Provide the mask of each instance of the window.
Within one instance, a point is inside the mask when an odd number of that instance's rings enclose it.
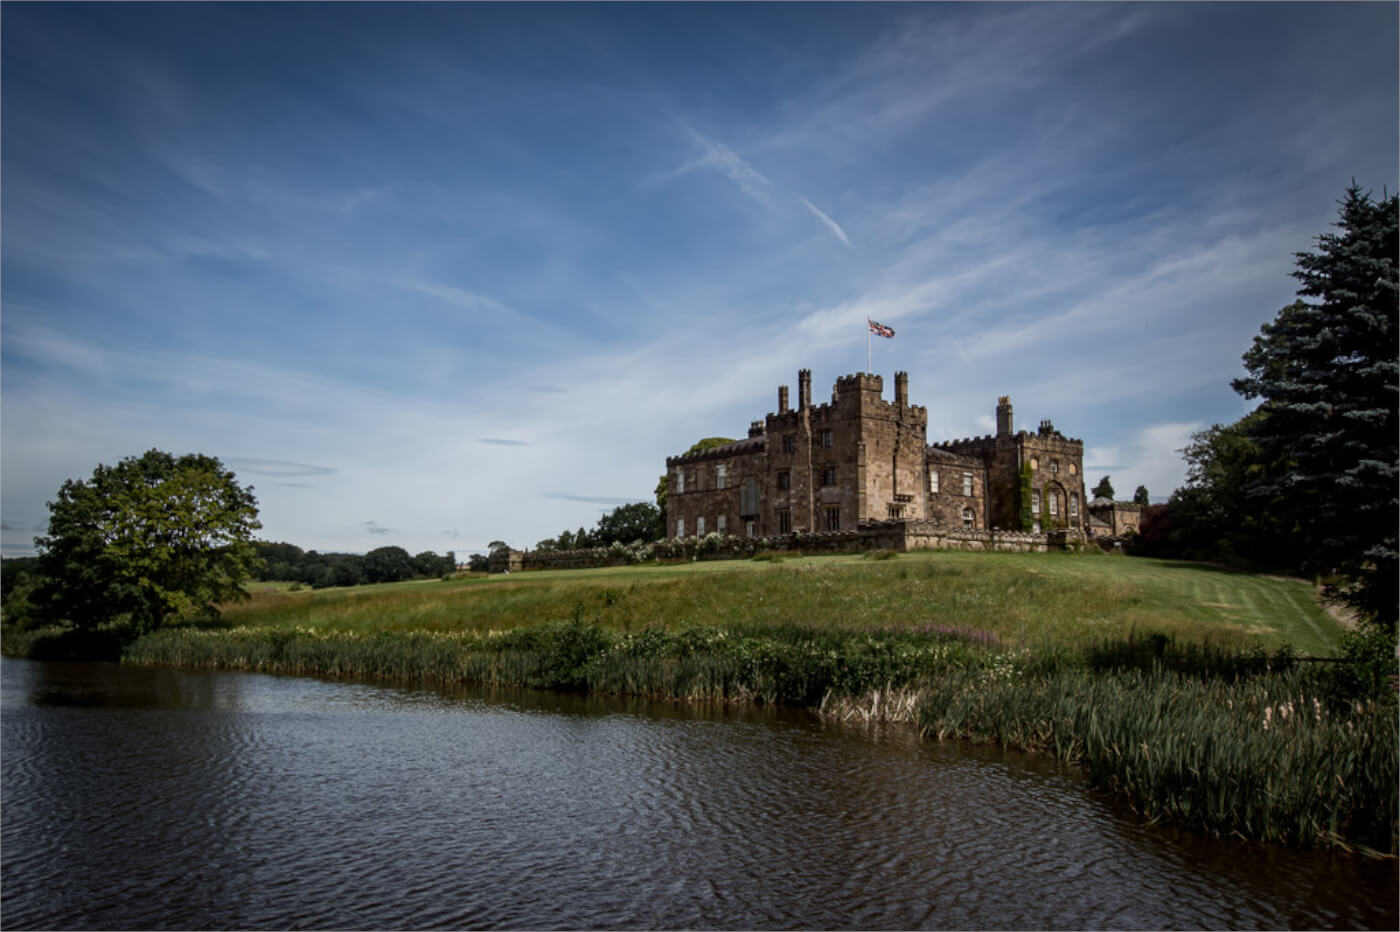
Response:
[[[716,466],[716,489],[722,490],[726,488],[726,477],[727,465],[722,463]]]
[[[676,487],[675,491],[679,494],[683,494],[685,491],[685,474],[683,470],[678,470],[676,476]]]
[[[753,520],[745,521],[745,532],[747,537],[752,538],[756,536],[756,524]]]
[[[1048,509],[1049,513],[1052,518],[1058,516],[1059,510],[1059,496],[1056,491],[1051,490],[1048,495]]]
[[[791,532],[791,520],[790,511],[785,509],[778,512],[779,533],[786,534]]]
[[[1041,523],[1038,519],[1033,522],[1032,533],[1038,534],[1042,533],[1042,528]]]
[[[685,520],[682,518],[677,520],[676,525],[676,533],[675,535],[677,539],[685,537]]]
[[[964,472],[962,478],[962,494],[965,496],[971,496],[973,493],[973,477],[971,472]]]
[[[1052,460],[1050,464],[1050,471],[1052,475],[1058,475],[1059,469],[1059,465],[1058,461]]]
[[[819,433],[818,437],[820,446],[826,448],[830,448],[833,446],[832,431],[829,429],[822,429]]]
[[[929,475],[929,493],[939,493],[939,474],[937,470],[932,470],[931,468]]]
[[[697,518],[696,527],[696,537],[703,537],[705,534],[705,518],[701,516]]]
[[[727,515],[721,514],[716,517],[716,532],[721,535],[725,535],[727,531]]]
[[[1038,458],[1036,457],[1031,457],[1029,462],[1032,471],[1036,471],[1039,467]]]
[[[833,486],[837,484],[837,468],[834,466],[828,466],[823,469],[822,478],[822,486]]]
[[[887,517],[890,519],[899,519],[904,517],[904,505],[892,503],[887,505]]]
[[[1031,494],[1031,511],[1033,515],[1039,515],[1041,512],[1041,494],[1040,490],[1033,490]]]
[[[964,529],[972,529],[974,525],[974,516],[973,511],[969,508],[964,508],[962,512],[962,518]]]
[[[1073,476],[1077,474],[1077,466],[1073,463],[1069,463],[1068,469],[1069,475]]]
[[[1079,499],[1077,493],[1071,493],[1070,498],[1070,516],[1073,518],[1077,518],[1079,514]]]
[[[790,471],[786,470],[780,470],[777,474],[777,485],[780,490],[791,489],[791,478]]]
[[[828,531],[836,531],[840,529],[840,507],[829,507],[825,509],[825,529]]]
[[[753,477],[746,477],[743,481],[740,488],[740,516],[759,514],[759,496],[757,484]]]
[[[785,435],[783,438],[783,452],[788,453],[795,453],[795,438],[791,435]]]

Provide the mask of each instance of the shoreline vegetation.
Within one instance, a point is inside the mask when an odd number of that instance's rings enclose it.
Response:
[[[1390,858],[1397,854],[1400,737],[1397,733],[1394,644],[1345,633],[1315,604],[1308,584],[1187,564],[1091,555],[901,554],[898,559],[847,556],[519,574],[313,592],[255,585],[251,601],[225,607],[221,622],[161,629],[124,644],[122,662],[335,677],[584,690],[679,700],[797,704],[846,720],[909,722],[928,739],[990,742],[1079,764],[1095,787],[1124,799],[1144,818],[1180,824],[1210,835],[1300,846],[1324,846]],[[6,653],[49,657],[61,635],[6,630]]]

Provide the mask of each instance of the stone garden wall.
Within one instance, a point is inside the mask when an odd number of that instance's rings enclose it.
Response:
[[[1041,534],[953,529],[924,520],[867,521],[850,530],[751,537],[722,536],[718,534],[629,545],[615,544],[607,548],[544,552],[502,551],[492,557],[491,572],[543,569],[579,569],[632,564],[660,560],[706,560],[745,559],[764,552],[834,553],[879,550],[901,551],[927,549],[996,552],[1038,552],[1079,549],[1084,541],[1078,533],[1062,531]]]

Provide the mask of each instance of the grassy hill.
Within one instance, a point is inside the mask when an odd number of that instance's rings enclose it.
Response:
[[[636,631],[648,626],[749,628],[785,624],[849,631],[964,629],[986,632],[1006,645],[1074,647],[1129,634],[1160,633],[1179,640],[1242,648],[1256,645],[1271,649],[1288,642],[1299,654],[1331,655],[1341,633],[1336,623],[1319,608],[1307,583],[1187,563],[1094,555],[913,552],[882,560],[859,555],[794,557],[773,561],[717,561],[678,565],[533,572],[314,591],[290,591],[281,586],[253,585],[250,601],[225,607],[227,623],[365,633],[382,630],[497,631],[575,617],[593,620],[612,631]]]

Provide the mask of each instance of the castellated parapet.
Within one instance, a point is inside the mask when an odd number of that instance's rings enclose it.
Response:
[[[895,372],[893,401],[884,400],[882,376],[869,373],[846,374],[835,380],[829,402],[813,405],[810,369],[798,372],[797,405],[790,405],[787,386],[778,386],[777,410],[750,424],[747,438],[708,450],[668,458],[667,532],[670,538],[688,538],[712,533],[757,538],[795,533],[840,533],[879,521],[897,521],[961,532],[1062,532],[1083,535],[1083,441],[1065,437],[1045,419],[1037,432],[1015,431],[1010,397],[997,399],[995,435],[928,444],[926,407],[909,403],[909,377],[907,372]],[[1034,505],[1028,522],[1022,510],[1023,483]]]

